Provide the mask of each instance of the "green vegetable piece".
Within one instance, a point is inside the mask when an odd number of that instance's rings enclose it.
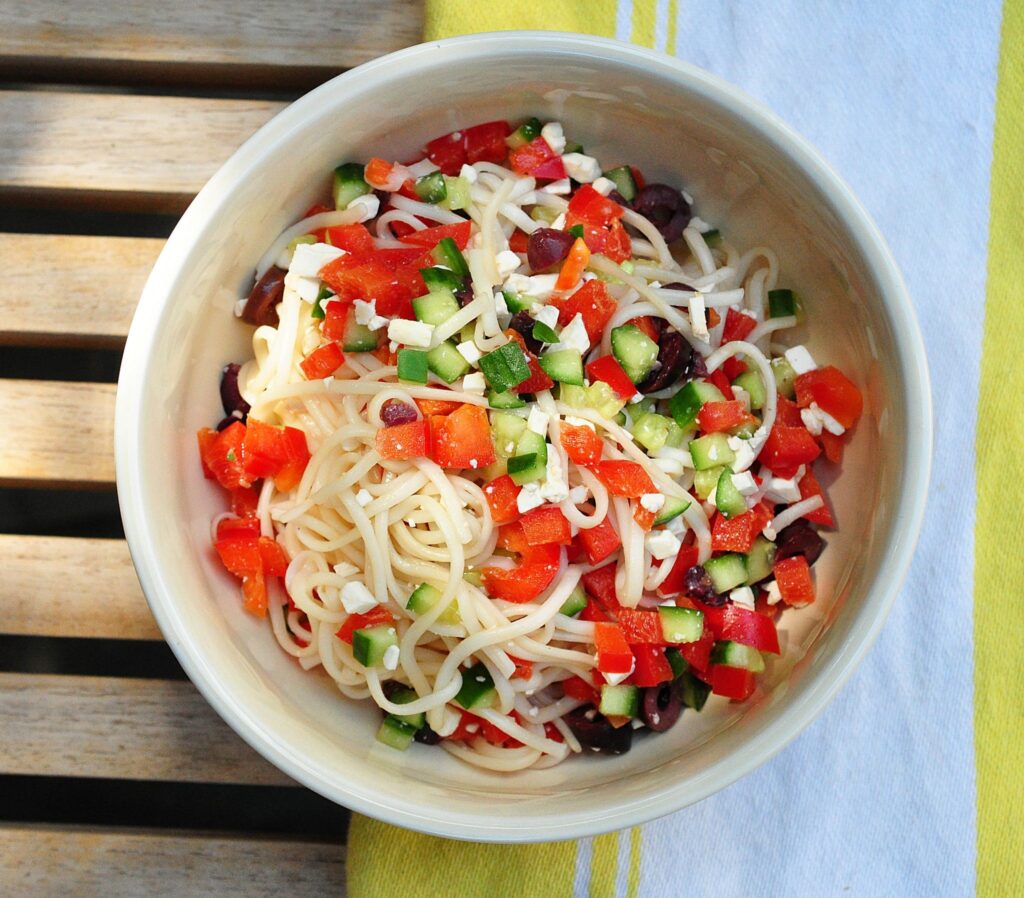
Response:
[[[334,171],[333,180],[333,197],[336,210],[346,209],[350,203],[359,196],[370,193],[371,189],[364,178],[365,166],[359,163],[347,163],[337,167]]]
[[[456,695],[454,700],[466,710],[489,707],[493,702],[496,692],[491,674],[481,661],[471,667],[462,671],[462,687]]]
[[[588,600],[585,592],[581,586],[577,585],[573,591],[565,601],[560,609],[560,613],[569,617],[574,617],[580,613],[586,605]]]
[[[421,177],[415,182],[414,189],[419,198],[425,202],[433,204],[438,204],[447,198],[447,189],[444,176],[441,172],[437,171]]]
[[[423,350],[404,348],[397,351],[397,373],[399,380],[412,383],[426,384],[428,379],[428,353]]]
[[[568,229],[568,233],[577,239],[583,239],[585,236],[584,228],[582,224],[576,224]]]
[[[464,257],[452,237],[444,237],[437,245],[432,252],[432,256],[437,264],[448,268],[461,278],[469,277],[469,269]]]
[[[615,189],[627,202],[631,202],[635,199],[637,192],[637,186],[632,171],[629,166],[624,165],[610,170],[603,173],[604,177],[612,181],[615,185]]]
[[[480,369],[484,374],[490,386],[497,392],[505,391],[527,380],[530,376],[530,369],[526,357],[517,342],[511,341],[496,349],[482,356],[479,362]]]
[[[354,630],[352,648],[355,659],[365,667],[377,667],[383,663],[385,653],[391,646],[398,647],[397,631],[393,625],[384,625],[363,629]]]
[[[558,342],[558,335],[551,327],[540,321],[536,321],[532,331],[532,336],[539,341],[545,343],[554,343]]]
[[[449,269],[436,267],[432,267],[419,270],[430,293],[447,290],[453,293],[463,287],[465,281]]]
[[[633,718],[637,715],[639,707],[639,689],[635,686],[626,684],[614,685],[606,684],[601,687],[599,711],[604,716],[613,716]]]
[[[322,304],[324,300],[331,298],[335,294],[325,285],[321,284],[316,299],[313,304],[311,315],[313,319],[325,319],[325,310]]]
[[[400,751],[406,751],[413,741],[418,728],[406,723],[398,717],[389,714],[382,723],[376,734],[377,741]]]
[[[802,304],[798,296],[794,291],[787,289],[770,290],[768,295],[769,307],[769,318],[796,316],[799,320],[802,316]]]
[[[692,643],[698,641],[702,637],[704,616],[702,612],[692,609],[679,607],[661,606],[658,610],[663,636],[666,642],[676,644]]]
[[[701,381],[690,381],[676,393],[672,397],[669,403],[669,411],[678,425],[684,429],[692,426],[703,404],[710,401],[724,401],[725,397],[719,389],[712,384]]]

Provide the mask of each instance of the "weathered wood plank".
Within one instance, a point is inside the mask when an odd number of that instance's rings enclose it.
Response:
[[[0,673],[0,773],[193,782],[290,785],[294,782],[254,752],[217,716],[191,683],[139,679]]]
[[[0,444],[0,486],[47,486],[51,487],[104,486],[114,483],[113,432],[115,386],[111,384],[79,383],[4,379],[0,381],[0,421],[4,421],[4,432]]]
[[[108,898],[131,898],[207,895],[278,898],[283,895],[320,895],[345,898],[345,848],[340,844],[318,843],[249,837],[228,837],[206,833],[159,834],[128,831],[92,831],[79,827],[6,824],[0,827],[0,878],[7,894],[23,896],[104,896]]]

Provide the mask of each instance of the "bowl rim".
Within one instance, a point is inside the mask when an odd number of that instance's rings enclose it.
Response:
[[[923,520],[930,477],[932,442],[932,407],[927,358],[912,302],[893,257],[878,227],[842,179],[811,144],[770,110],[728,82],[682,60],[616,40],[580,34],[537,31],[510,31],[477,34],[421,43],[378,58],[339,75],[296,100],[247,139],[201,190],[174,228],[144,288],[129,331],[118,382],[115,409],[115,457],[118,498],[127,540],[143,591],[162,633],[189,677],[213,708],[252,748],[292,778],[339,804],[389,823],[435,835],[475,841],[528,842],[579,838],[643,823],[686,807],[729,785],[772,758],[808,726],[843,687],[876,640],[908,572]],[[525,814],[515,817],[460,812],[375,797],[373,788],[353,781],[340,770],[330,782],[293,755],[256,720],[256,709],[244,707],[193,648],[186,630],[172,610],[174,596],[151,551],[156,542],[143,504],[144,484],[138,450],[145,423],[143,376],[178,269],[194,248],[202,222],[217,213],[268,146],[288,136],[318,104],[320,96],[344,86],[372,85],[381,72],[406,74],[436,64],[439,51],[447,52],[452,64],[496,52],[511,55],[583,54],[591,61],[624,64],[669,79],[738,118],[787,157],[821,193],[866,261],[892,326],[907,422],[902,481],[895,501],[898,538],[891,541],[878,564],[887,573],[868,589],[860,615],[867,625],[850,636],[808,684],[801,697],[740,746],[692,780],[658,789],[654,794],[621,800],[599,815],[574,815],[570,809],[558,815]]]

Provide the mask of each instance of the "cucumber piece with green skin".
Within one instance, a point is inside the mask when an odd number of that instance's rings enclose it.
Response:
[[[752,647],[735,642],[726,640],[716,643],[711,654],[711,663],[748,670],[753,673],[760,673],[764,671],[765,666],[762,654]]]
[[[391,702],[398,704],[406,704],[418,699],[418,694],[412,688],[395,685],[389,696]],[[389,714],[386,716],[394,718],[418,730],[426,724],[425,711],[414,714],[405,715],[397,714]]]
[[[458,302],[449,290],[432,292],[412,300],[412,305],[415,316],[419,321],[436,326],[445,322],[458,312],[460,307]]]
[[[527,427],[527,420],[519,416],[499,411],[491,412],[490,429],[496,452],[499,456],[507,458],[519,453],[517,449],[518,444]]]
[[[611,329],[611,346],[613,355],[634,384],[642,382],[649,374],[657,360],[659,350],[658,345],[636,326],[627,324]]]
[[[695,471],[694,478],[694,489],[702,501],[707,501],[717,488],[718,481],[723,470],[728,470],[722,466],[718,466],[702,471]]]
[[[355,659],[364,666],[370,668],[380,666],[383,662],[384,656],[387,649],[393,646],[398,647],[398,639],[397,632],[394,626],[383,625],[364,629],[354,630],[352,648]]]
[[[562,154],[579,153],[583,153],[584,149],[583,145],[574,141],[567,141]]]
[[[486,483],[494,480],[508,474],[507,461],[508,460],[497,455],[495,461],[491,464],[479,470],[481,480]]]
[[[670,646],[665,649],[665,656],[669,663],[673,674],[673,679],[678,679],[684,675],[689,670],[689,664],[682,655],[678,648]]]
[[[541,355],[538,359],[540,366],[548,376],[557,382],[578,386],[582,386],[584,382],[582,357],[580,351],[573,349],[563,349]]]
[[[505,140],[507,146],[511,149],[516,149],[531,142],[540,135],[542,127],[541,122],[535,117],[529,119],[512,132]]]
[[[629,166],[623,165],[603,173],[603,176],[614,183],[616,191],[628,202],[632,202],[635,198],[637,193],[637,186],[632,171]]]
[[[726,467],[721,473],[715,490],[715,505],[725,518],[730,519],[746,512],[748,508],[744,497],[735,486],[732,480],[732,471]]]
[[[516,484],[521,486],[526,483],[542,479],[546,476],[547,454],[547,446],[544,437],[529,430],[525,430],[521,436],[516,447],[516,455],[508,460],[508,473]]]
[[[490,408],[501,409],[522,408],[526,406],[526,402],[516,394],[510,391],[496,392],[490,389],[486,394]]]
[[[438,204],[447,198],[447,190],[444,176],[439,170],[420,177],[414,184],[414,191],[422,201],[432,204]]]
[[[772,574],[776,548],[775,544],[760,535],[755,540],[750,550],[746,555],[747,577],[745,585],[751,586],[763,580]]]
[[[669,418],[669,428],[664,445],[671,448],[682,448],[685,442],[687,444],[694,434],[691,430],[680,427],[673,418]]]
[[[684,429],[692,426],[702,405],[706,402],[713,401],[724,401],[725,397],[719,389],[712,384],[701,381],[690,381],[673,396],[669,403],[669,411],[678,425]]]
[[[602,381],[595,381],[586,388],[586,405],[592,408],[605,418],[612,419],[616,416],[625,404],[606,382]]]
[[[408,599],[406,608],[419,615],[429,612],[442,597],[442,591],[427,583],[421,583],[413,592]],[[462,622],[457,601],[452,601],[442,612],[438,618],[438,623],[455,626]]]
[[[737,387],[745,391],[750,396],[750,407],[754,410],[759,410],[763,408],[766,400],[766,391],[763,380],[758,372],[753,370],[748,370],[740,375],[732,382],[733,386]]]
[[[680,607],[662,606],[658,608],[663,636],[666,642],[676,644],[690,643],[698,641],[702,636],[704,615],[698,610]]]
[[[583,408],[587,406],[587,389],[582,387],[570,384],[561,384],[559,387],[559,401],[573,408]]]
[[[796,316],[799,321],[802,317],[802,304],[797,294],[789,289],[775,289],[768,292],[769,310],[769,318]]]
[[[664,504],[661,509],[657,514],[654,521],[654,525],[662,525],[674,519],[684,512],[691,504],[690,500],[672,496],[666,496]]]
[[[322,304],[324,300],[332,298],[335,294],[325,285],[321,284],[316,298],[311,311],[312,318],[317,319],[325,319],[325,310]]]
[[[744,584],[747,578],[746,560],[744,555],[737,553],[728,553],[709,559],[702,564],[709,575],[716,593],[721,594],[728,592],[734,588]]]
[[[505,391],[522,383],[530,378],[530,367],[525,355],[517,342],[511,341],[480,357],[478,364],[491,388],[498,392]]]
[[[587,597],[581,585],[577,585],[561,607],[558,613],[570,617],[574,617],[582,611],[587,604]]]
[[[400,381],[412,383],[426,384],[428,379],[428,353],[422,350],[403,348],[397,352],[397,375]]]
[[[450,384],[467,373],[471,369],[469,364],[452,343],[445,341],[427,352],[428,369],[446,382]]]
[[[478,662],[469,668],[462,671],[462,685],[454,700],[466,710],[489,707],[493,702],[496,692],[491,674],[482,662]]]
[[[419,269],[429,293],[448,291],[453,292],[461,288],[464,284],[464,280],[449,269],[437,267]]]
[[[342,347],[345,352],[370,352],[377,348],[379,340],[379,331],[371,331],[367,326],[357,323],[354,312],[350,310],[346,319]]]
[[[346,163],[335,168],[333,178],[333,197],[336,210],[346,209],[351,202],[359,196],[370,193],[371,189],[364,177],[365,166],[358,163]]]
[[[795,399],[795,381],[797,376],[795,371],[783,355],[770,361],[775,379],[778,392],[785,397],[791,400]]]
[[[432,256],[436,263],[449,269],[458,276],[464,278],[469,277],[469,269],[464,257],[453,238],[446,237],[439,241],[432,251]]]
[[[536,321],[532,330],[532,337],[542,343],[547,343],[552,344],[558,342],[558,335],[551,327],[540,321]]]
[[[636,441],[652,453],[657,451],[666,445],[671,420],[657,413],[649,412],[634,418],[630,431]]]
[[[582,224],[575,224],[568,229],[569,234],[578,239],[583,239],[585,236],[585,232]]]
[[[507,289],[502,291],[508,311],[513,314],[523,311],[528,311],[534,302],[529,297],[521,296],[513,291]]]
[[[711,691],[711,687],[687,671],[680,678],[680,695],[684,704],[698,712],[702,710]]]
[[[625,684],[616,685],[604,684],[601,689],[599,712],[606,717],[625,717],[632,718],[637,715],[639,708],[639,691],[636,686]]]
[[[728,466],[733,464],[735,460],[735,454],[728,444],[726,435],[722,433],[713,433],[689,442],[688,447],[696,470],[701,471],[720,466]]]
[[[465,178],[444,176],[444,180],[447,196],[438,204],[452,211],[464,209],[470,204],[470,182]]]
[[[406,723],[397,717],[389,714],[384,720],[377,731],[376,740],[383,744],[400,751],[406,751],[413,741],[417,728]]]
[[[712,247],[720,246],[722,239],[720,232],[716,229],[712,229],[702,234],[703,237],[707,246]]]

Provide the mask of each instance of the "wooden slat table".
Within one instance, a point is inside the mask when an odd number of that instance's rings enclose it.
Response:
[[[0,892],[15,895],[343,895],[346,812],[302,789],[254,753],[214,714],[174,663],[144,602],[116,516],[112,436],[116,365],[138,294],[175,218],[233,149],[295,96],[347,68],[419,40],[423,9],[416,0],[341,1],[301,6],[285,1],[198,0],[180,4],[143,0],[124,6],[100,0],[0,0],[0,271],[0,521],[0,860]]]

